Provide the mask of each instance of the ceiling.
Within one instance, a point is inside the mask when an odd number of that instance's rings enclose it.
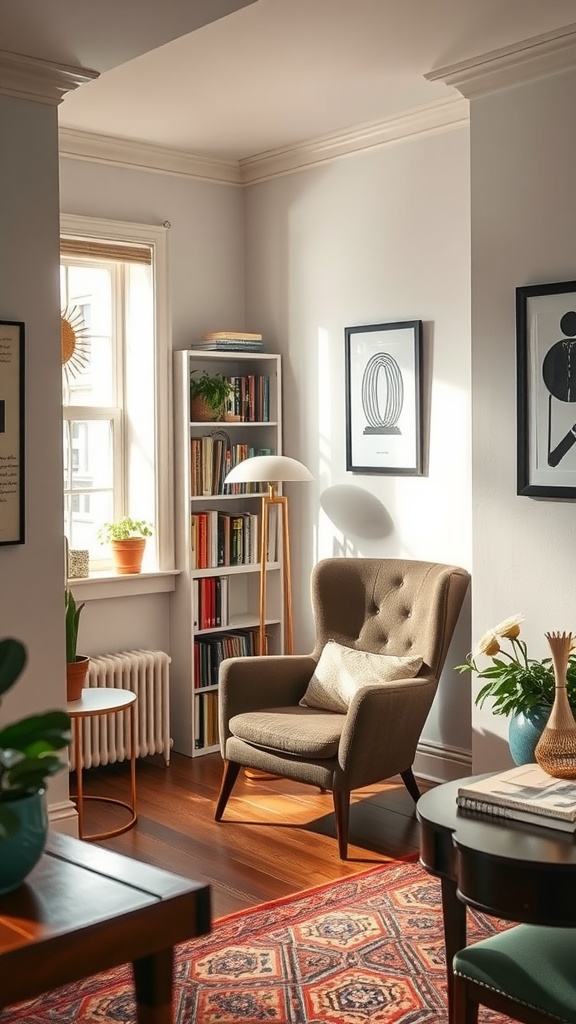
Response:
[[[0,38],[3,49],[96,70],[101,76],[67,95],[58,110],[61,127],[154,145],[210,158],[237,161],[389,119],[440,100],[459,96],[454,88],[424,79],[425,73],[576,22],[576,0],[161,0],[84,0],[0,0]]]

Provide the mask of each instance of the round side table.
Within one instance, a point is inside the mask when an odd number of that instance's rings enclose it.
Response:
[[[76,774],[77,792],[70,797],[76,801],[79,827],[79,838],[90,841],[110,838],[129,830],[137,821],[136,800],[135,746],[135,714],[137,695],[131,691],[117,688],[95,687],[83,688],[81,698],[67,703],[66,710],[73,722],[74,754],[74,765]],[[117,714],[129,709],[130,763],[130,801],[126,802],[114,798],[95,795],[85,795],[83,788],[83,723],[85,719],[96,716]],[[130,820],[124,825],[104,832],[87,834],[84,828],[84,800],[91,800],[119,805],[130,812]]]

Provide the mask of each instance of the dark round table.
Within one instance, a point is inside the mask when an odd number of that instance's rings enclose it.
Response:
[[[497,819],[458,808],[456,802],[458,787],[494,773],[487,773],[443,784],[423,794],[417,804],[417,816],[420,822],[420,864],[431,874],[439,878],[441,882],[448,989],[449,1021],[453,1020],[453,992],[452,960],[455,953],[466,945],[466,906],[509,921],[555,926],[576,927],[576,839],[574,833],[519,822],[509,818]]]

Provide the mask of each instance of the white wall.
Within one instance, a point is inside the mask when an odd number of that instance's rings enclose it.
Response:
[[[309,651],[313,645],[308,582],[313,563],[323,556],[342,555],[409,557],[443,561],[471,568],[471,544],[469,177],[468,130],[461,128],[343,159],[325,166],[256,185],[246,190],[245,266],[247,320],[264,332],[267,345],[283,354],[284,400],[284,452],[308,464],[315,483],[286,485],[290,501],[296,651]],[[427,473],[421,477],[350,474],[345,471],[344,327],[410,319],[424,320],[425,420],[427,441]],[[470,645],[469,611],[466,607],[444,673],[439,694],[422,739],[430,757],[418,766],[434,775],[439,747],[447,748],[457,774],[468,764],[470,745],[470,680],[454,673],[451,666],[464,660]]]
[[[25,544],[0,547],[0,636],[14,635],[26,643],[29,665],[14,690],[3,701],[1,710],[3,722],[66,703],[64,627],[61,381],[58,263],[59,231],[57,129],[57,108],[0,96],[0,131],[3,145],[0,163],[0,318],[25,322]],[[67,804],[67,777],[62,772],[50,783],[50,799],[53,804]]]
[[[471,101],[472,197],[473,476],[473,635],[475,639],[500,620],[519,611],[527,617],[522,631],[532,657],[547,657],[546,630],[574,630],[575,520],[573,502],[536,499],[516,495],[516,448],[515,287],[524,285],[576,279],[575,199],[576,137],[573,120],[576,101],[576,73],[568,73]],[[474,711],[473,764],[477,772],[511,765],[506,741],[507,722],[486,709]]]

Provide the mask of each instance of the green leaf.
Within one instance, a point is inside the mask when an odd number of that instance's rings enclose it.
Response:
[[[24,646],[20,641],[13,638],[5,638],[0,641],[0,694],[7,692],[14,684],[21,674],[26,664],[27,658],[26,650]]]
[[[33,715],[6,726],[0,733],[0,748],[11,748],[27,752],[36,744],[41,743],[44,750],[60,750],[68,744],[71,738],[70,725],[70,718],[65,712],[54,710],[37,715]]]

